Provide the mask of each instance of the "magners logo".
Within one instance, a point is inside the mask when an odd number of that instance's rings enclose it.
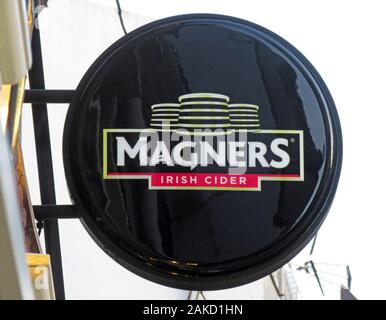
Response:
[[[229,96],[213,93],[193,93],[179,96],[178,103],[162,103],[153,105],[150,128],[138,129],[125,128],[119,129],[103,129],[103,179],[147,179],[149,189],[235,190],[260,191],[262,181],[304,181],[304,171],[303,130],[269,130],[260,128],[259,109],[258,105],[243,103],[230,103]]]

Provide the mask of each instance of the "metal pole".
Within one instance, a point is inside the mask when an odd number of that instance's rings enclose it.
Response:
[[[273,276],[273,274],[270,274],[269,276],[273,286],[277,295],[280,300],[284,297],[284,294],[280,292],[279,287],[276,282]]]
[[[56,204],[55,188],[52,162],[48,116],[46,103],[32,104],[32,109],[36,149],[39,179],[41,202],[44,205],[52,205]],[[61,252],[58,221],[57,219],[44,220],[44,230],[46,251],[49,255],[50,253],[56,299],[61,300],[65,300]],[[44,74],[39,29],[34,28],[32,39],[33,66],[29,73],[30,89],[45,89]]]

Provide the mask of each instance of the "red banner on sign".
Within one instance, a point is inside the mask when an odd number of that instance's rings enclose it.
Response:
[[[129,177],[148,176],[150,179],[150,183],[151,187],[161,187],[202,188],[224,188],[257,189],[259,186],[259,182],[260,178],[298,178],[300,175],[292,174],[238,174],[216,173],[124,173],[118,172],[120,173],[109,173],[108,176],[124,176]]]

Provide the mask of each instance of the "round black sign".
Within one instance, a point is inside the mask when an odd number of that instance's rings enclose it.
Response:
[[[145,25],[122,38],[105,51],[90,68],[81,81],[69,109],[65,125],[63,153],[66,176],[71,197],[82,216],[83,224],[96,242],[115,260],[130,270],[152,281],[182,289],[203,290],[222,289],[247,283],[267,275],[287,262],[304,247],[315,234],[326,216],[336,190],[342,159],[342,138],[336,109],[327,88],[311,64],[289,43],[262,27],[240,19],[218,15],[196,14],[168,18]]]

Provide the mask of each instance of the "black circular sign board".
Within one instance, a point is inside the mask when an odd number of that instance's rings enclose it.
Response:
[[[124,267],[145,278],[158,283],[182,289],[203,290],[223,289],[251,282],[269,274],[287,262],[299,252],[315,234],[326,216],[336,190],[342,159],[342,140],[338,116],[332,99],[324,83],[314,68],[294,47],[270,31],[247,21],[220,15],[196,14],[172,17],[148,24],[128,34],[108,48],[89,69],[78,86],[66,119],[63,148],[65,172],[71,197],[82,216],[83,224],[100,247]]]

